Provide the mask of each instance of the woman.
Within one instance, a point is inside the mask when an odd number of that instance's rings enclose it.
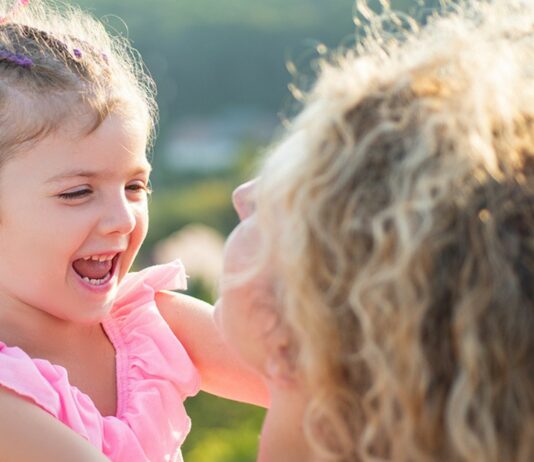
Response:
[[[216,312],[225,337],[268,382],[272,402],[262,432],[259,462],[388,461],[533,461],[534,457],[534,14],[534,2],[473,2],[394,39],[375,25],[384,17],[371,17],[372,31],[358,52],[350,51],[321,66],[321,73],[302,110],[280,143],[272,150],[256,181],[237,188],[233,200],[241,221],[226,245],[225,270]],[[390,14],[388,25],[401,17]]]

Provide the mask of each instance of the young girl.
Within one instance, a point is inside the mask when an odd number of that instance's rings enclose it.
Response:
[[[148,229],[147,201],[150,167],[145,154],[154,126],[154,105],[151,83],[134,59],[126,43],[111,39],[97,22],[75,10],[59,13],[38,0],[13,17],[5,16],[0,25],[0,256],[0,441],[2,460],[98,460],[98,450],[114,461],[158,461],[181,460],[180,447],[190,427],[182,402],[201,388],[225,396],[261,404],[267,401],[260,381],[227,353],[213,327],[210,307],[196,300],[162,290],[185,288],[184,270],[179,262],[147,269],[137,274],[127,274]],[[51,416],[74,430],[71,434]]]

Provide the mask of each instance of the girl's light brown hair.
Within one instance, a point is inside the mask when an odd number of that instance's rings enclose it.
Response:
[[[452,12],[429,19],[424,29],[390,12],[374,16],[359,2],[374,27],[363,43],[322,65],[321,75],[286,137],[267,159],[257,188],[257,211],[265,252],[276,276],[279,316],[293,334],[296,365],[313,391],[304,424],[310,441],[322,460],[343,461],[530,462],[534,456],[534,1],[447,2]],[[399,36],[383,25],[405,22],[412,28]]]
[[[22,66],[11,59],[0,59],[0,130],[2,134],[0,141],[0,164],[6,160],[28,141],[37,140],[74,121],[82,135],[96,129],[109,113],[117,113],[123,116],[150,140],[154,131],[156,116],[153,82],[144,70],[139,58],[124,38],[110,36],[101,23],[79,9],[54,1],[32,0],[26,8],[18,8],[14,16],[7,15],[14,5],[13,1],[0,0],[0,16],[7,16],[7,20],[0,24],[0,50],[4,56],[17,55],[31,61],[31,66]]]

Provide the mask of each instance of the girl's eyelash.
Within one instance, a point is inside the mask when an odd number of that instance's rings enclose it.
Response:
[[[58,195],[59,198],[68,200],[71,199],[76,199],[84,197],[92,193],[93,192],[89,189],[80,189],[82,190],[77,190],[75,191],[62,193]]]
[[[82,189],[74,191],[58,194],[58,197],[62,199],[69,200],[77,199],[85,197],[91,194],[93,190],[87,189]],[[127,189],[134,192],[138,192],[142,191],[149,195],[152,193],[152,189],[148,184],[138,183],[134,183],[126,186]]]
[[[135,184],[128,185],[127,188],[134,192],[143,191],[149,196],[152,192],[150,185],[142,183],[133,183]]]

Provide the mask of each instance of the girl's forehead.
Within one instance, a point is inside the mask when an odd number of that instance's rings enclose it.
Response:
[[[75,177],[109,177],[136,174],[148,175],[151,169],[150,165],[146,157],[146,138],[127,123],[120,117],[108,116],[102,123],[91,132],[80,136],[80,132],[61,130],[51,133],[8,161],[2,169],[6,175],[21,175],[31,171],[35,173],[35,178],[48,184]]]
[[[74,153],[78,153],[82,157],[86,157],[90,160],[94,158],[94,160],[107,161],[106,156],[113,157],[117,157],[119,152],[129,153],[128,160],[132,162],[149,165],[146,156],[146,133],[139,129],[139,127],[129,119],[119,116],[111,114],[106,117],[95,129],[81,137],[66,140],[66,143],[74,145]]]
[[[146,145],[148,141],[148,125],[142,117],[119,113],[110,113],[102,117],[102,116],[94,111],[87,111],[79,116],[66,121],[58,130],[62,136],[75,140],[76,142],[87,139],[92,139],[96,133],[100,137],[107,137],[113,139],[119,137],[124,137],[129,139],[133,142]]]

